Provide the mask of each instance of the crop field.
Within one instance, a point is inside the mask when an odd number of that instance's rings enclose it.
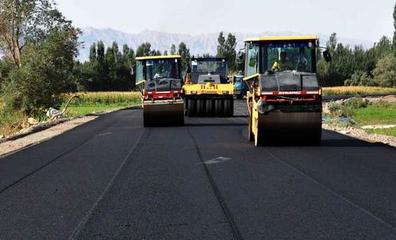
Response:
[[[74,98],[68,107],[66,112],[67,116],[79,116],[87,114],[107,111],[112,110],[139,105],[141,102],[141,96],[140,92],[88,92],[82,93],[75,94],[79,98]],[[65,96],[65,103],[73,95],[69,95]]]
[[[351,96],[362,95],[383,94],[396,94],[396,88],[371,87],[359,86],[342,86],[338,87],[325,87],[322,89],[324,97],[325,96],[345,96],[343,95]]]

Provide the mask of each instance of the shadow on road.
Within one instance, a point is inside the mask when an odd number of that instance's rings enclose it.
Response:
[[[371,143],[362,141],[357,139],[349,138],[347,139],[326,139],[322,140],[321,146],[324,147],[383,147],[388,146],[388,145],[380,143]]]
[[[188,123],[184,125],[190,127],[214,127],[231,126],[247,126],[247,123]]]

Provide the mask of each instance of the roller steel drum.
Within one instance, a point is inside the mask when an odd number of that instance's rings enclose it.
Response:
[[[302,107],[298,106],[291,106],[273,110],[267,113],[260,113],[258,116],[258,128],[260,138],[265,142],[284,143],[311,144],[317,145],[320,144],[322,128],[322,114],[320,106],[310,106],[310,109],[301,109],[307,106]]]
[[[184,124],[184,101],[180,100],[169,102],[171,101],[156,101],[153,103],[148,101],[144,103],[143,108],[143,112],[144,126],[176,126]]]

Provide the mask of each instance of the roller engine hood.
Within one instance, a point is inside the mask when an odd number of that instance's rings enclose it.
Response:
[[[180,90],[182,86],[182,81],[181,79],[169,78],[161,78],[163,79],[158,79],[148,80],[146,83],[146,91],[163,91]]]
[[[315,73],[300,72],[290,71],[286,71],[282,72],[268,73],[260,75],[260,80],[259,84],[260,84],[261,91],[301,91],[305,90],[310,91],[318,90],[319,86],[317,78]]]

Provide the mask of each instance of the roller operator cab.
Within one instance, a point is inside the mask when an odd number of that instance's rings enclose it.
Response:
[[[184,102],[181,96],[182,85],[181,70],[181,57],[177,55],[172,56],[159,56],[137,57],[136,60],[136,79],[138,87],[141,89],[143,106],[143,118],[145,127],[161,125],[184,125]]]
[[[229,81],[227,74],[227,64],[225,59],[221,58],[193,58],[191,62],[191,67],[189,77],[186,78],[183,88],[185,103],[185,108],[187,116],[208,116],[229,117],[233,115],[233,92],[234,90],[232,81]]]
[[[321,141],[322,125],[322,101],[321,90],[316,75],[316,64],[319,51],[319,39],[315,36],[278,36],[252,39],[245,40],[245,80],[249,88],[247,95],[247,103],[249,116],[248,133],[249,140],[254,142],[256,147],[266,144],[290,142],[300,144],[319,145]],[[326,53],[325,58],[330,56]]]

